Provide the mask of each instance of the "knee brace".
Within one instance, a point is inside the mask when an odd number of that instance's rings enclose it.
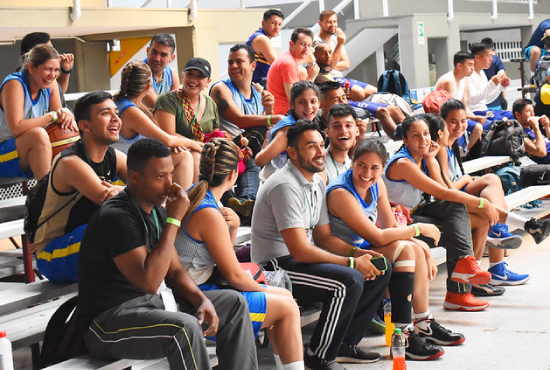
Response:
[[[396,250],[393,257],[393,262],[394,260],[393,266],[394,268],[403,267],[415,267],[415,260],[405,260],[397,261],[397,260],[405,246],[406,241],[401,241],[396,249]]]

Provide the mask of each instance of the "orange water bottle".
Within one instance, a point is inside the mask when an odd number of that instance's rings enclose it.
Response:
[[[402,333],[400,328],[396,328],[392,337],[391,353],[393,360],[393,370],[406,370],[405,351],[405,340]]]
[[[387,347],[391,347],[391,341],[395,326],[391,318],[391,302],[390,298],[386,298],[383,306],[384,312],[384,321],[386,326],[385,331],[385,342]]]

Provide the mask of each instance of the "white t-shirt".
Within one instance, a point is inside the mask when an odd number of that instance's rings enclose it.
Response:
[[[335,49],[338,43],[336,35],[332,35],[330,39],[329,45],[330,45],[332,52]],[[343,77],[343,73],[339,70],[333,69],[331,73],[333,77]],[[314,36],[314,41],[326,42],[321,38],[318,34]],[[347,55],[347,53],[344,44],[341,49],[341,55]]]
[[[468,91],[468,106],[472,112],[479,111],[483,111],[487,110],[487,103],[494,101],[504,89],[501,84],[495,85],[492,81],[487,79],[485,72],[481,69],[480,73],[474,71],[471,76],[467,77]]]

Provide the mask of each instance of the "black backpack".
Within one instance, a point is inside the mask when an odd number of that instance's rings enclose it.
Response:
[[[480,156],[482,157],[488,155],[506,155],[511,157],[515,165],[518,166],[521,164],[519,158],[525,155],[524,134],[522,126],[515,120],[497,120],[492,122],[488,130],[483,133],[481,143],[481,149]]]
[[[383,72],[383,73],[379,78],[377,85],[378,92],[382,92],[391,93],[395,94],[403,98],[407,103],[411,104],[410,97],[410,92],[407,81],[404,76],[401,72],[397,70],[390,69]]]
[[[37,181],[36,185],[30,189],[25,202],[24,221],[24,231],[30,244],[34,243],[35,236],[36,232],[39,228],[62,210],[73,201],[75,200],[79,193],[77,192],[66,204],[61,207],[43,222],[39,223],[39,219],[43,209],[51,173],[49,171],[44,177]]]
[[[77,310],[78,296],[75,296],[63,303],[55,312],[50,319],[46,328],[42,347],[40,355],[40,362],[39,366],[41,369],[62,362],[71,358],[79,356],[88,352],[86,348],[82,333],[78,329],[78,314]]]

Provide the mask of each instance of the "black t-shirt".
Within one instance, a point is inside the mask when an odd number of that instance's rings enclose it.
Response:
[[[90,220],[83,237],[80,248],[78,274],[79,300],[78,307],[80,328],[84,331],[90,323],[99,313],[135,298],[147,294],[131,283],[119,270],[114,262],[113,258],[147,244],[149,251],[155,246],[164,227],[166,218],[166,212],[161,206],[155,206],[152,212],[148,214],[141,210],[126,188],[125,190],[103,204]]]

